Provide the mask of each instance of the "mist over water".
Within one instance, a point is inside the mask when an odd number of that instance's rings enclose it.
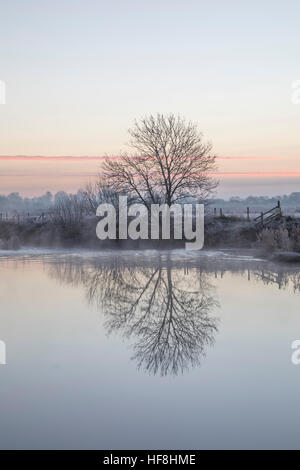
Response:
[[[300,428],[299,409],[300,366],[291,364],[292,342],[300,337],[300,271],[292,266],[279,265],[231,251],[200,252],[174,251],[117,251],[97,252],[29,249],[16,252],[0,252],[1,340],[5,341],[7,349],[7,366],[0,366],[0,448],[124,448],[297,448]]]

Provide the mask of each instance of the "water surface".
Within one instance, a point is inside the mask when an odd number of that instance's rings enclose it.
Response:
[[[20,253],[0,252],[0,290],[1,306],[0,339],[6,342],[8,364],[0,367],[0,447],[6,449],[57,448],[92,449],[160,448],[181,449],[242,448],[299,448],[300,422],[299,396],[300,384],[300,367],[291,363],[291,343],[300,337],[300,272],[296,267],[277,265],[243,254],[224,252],[145,252],[124,251],[99,253],[28,250]]]

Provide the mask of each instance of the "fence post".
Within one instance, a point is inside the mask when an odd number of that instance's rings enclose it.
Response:
[[[224,216],[223,215],[223,212],[221,207],[220,209],[220,217]]]
[[[278,207],[280,212],[280,216],[282,216],[282,213],[280,200],[278,200]]]
[[[247,209],[247,220],[250,221],[250,211],[248,206]]]
[[[218,209],[214,208],[214,217],[216,217],[217,210]]]

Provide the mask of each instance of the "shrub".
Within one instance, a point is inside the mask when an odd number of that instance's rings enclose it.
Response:
[[[292,249],[297,252],[300,252],[300,227],[293,227],[291,231],[291,233],[290,238],[291,236]]]
[[[55,224],[60,227],[63,231],[69,235],[74,235],[79,233],[83,222],[84,214],[84,206],[82,197],[79,195],[68,195],[62,192],[56,199],[55,204],[53,210],[52,217]]]
[[[278,229],[266,228],[261,231],[258,235],[258,245],[265,250],[270,252],[274,251],[278,249],[283,250],[290,250],[292,247],[292,242],[289,236],[288,230],[285,227],[281,226]]]

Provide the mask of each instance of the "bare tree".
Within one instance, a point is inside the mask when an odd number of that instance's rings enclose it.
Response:
[[[98,206],[103,203],[110,203],[116,206],[118,202],[118,196],[110,186],[108,178],[100,174],[99,174],[95,182],[90,182],[86,185],[82,191],[85,203],[86,212],[94,215],[96,212]]]
[[[128,131],[131,137],[129,145],[134,152],[133,156],[125,154],[118,159],[106,159],[104,166],[104,175],[109,179],[111,187],[116,191],[131,195],[135,200],[148,206],[152,203],[165,203],[169,205],[187,198],[192,198],[204,201],[218,185],[210,173],[215,169],[215,156],[210,154],[213,145],[203,142],[202,135],[195,124],[186,121],[179,116],[157,114],[155,117],[151,115],[139,121],[135,121],[133,128]]]
[[[52,213],[52,218],[55,224],[59,226],[67,232],[71,234],[77,233],[82,225],[84,214],[83,195],[79,192],[76,194],[71,194],[69,195],[63,192],[57,193]]]

